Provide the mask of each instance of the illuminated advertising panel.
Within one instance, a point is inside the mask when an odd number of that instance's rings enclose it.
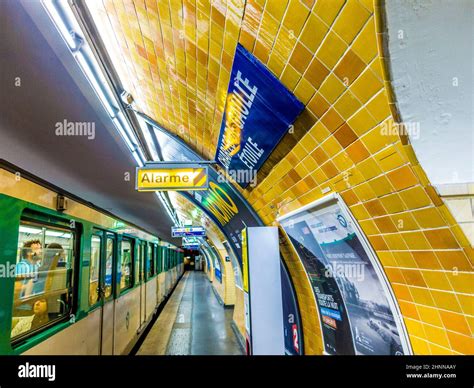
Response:
[[[318,307],[326,353],[332,354],[388,355],[405,354],[410,352],[404,328],[394,299],[375,255],[340,198],[334,196],[330,197],[279,219],[279,220],[300,258],[308,275]]]

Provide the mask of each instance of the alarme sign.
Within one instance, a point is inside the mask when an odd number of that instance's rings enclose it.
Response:
[[[162,191],[171,190],[175,191],[186,190],[203,190],[207,189],[209,185],[208,176],[208,167],[197,164],[148,164],[143,168],[137,168],[136,177],[136,189],[139,191]]]

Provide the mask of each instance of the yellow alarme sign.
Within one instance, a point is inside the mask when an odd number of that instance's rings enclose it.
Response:
[[[209,185],[208,178],[208,168],[206,167],[183,167],[143,168],[138,168],[136,176],[136,189],[139,191],[161,191],[168,190],[179,191],[183,190],[187,191],[198,190],[203,190],[207,189]]]

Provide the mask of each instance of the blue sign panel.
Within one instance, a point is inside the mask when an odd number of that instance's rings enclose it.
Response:
[[[291,94],[275,76],[251,54],[241,46],[237,45],[227,96],[226,106],[217,147],[216,159],[230,174],[244,188],[254,180],[254,176],[304,108],[304,105]]]
[[[176,237],[197,236],[201,236],[201,237],[206,235],[206,230],[202,227],[172,227],[172,237]]]

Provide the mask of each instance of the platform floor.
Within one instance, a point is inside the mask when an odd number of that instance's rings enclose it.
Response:
[[[190,271],[185,273],[163,310],[146,337],[136,355],[242,355],[243,353],[231,326],[233,309],[224,308],[218,301],[206,276],[203,272]]]

